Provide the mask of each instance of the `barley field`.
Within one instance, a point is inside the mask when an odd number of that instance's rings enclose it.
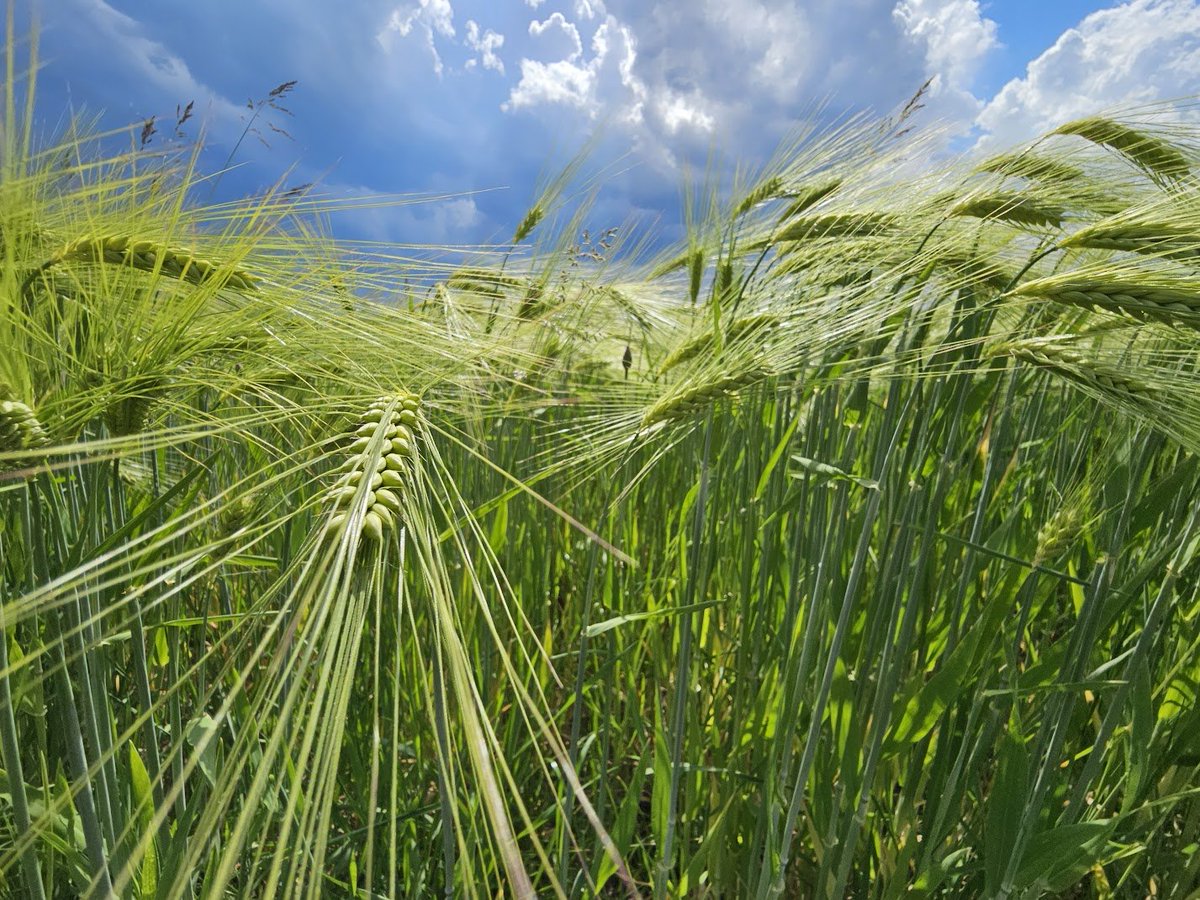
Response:
[[[212,202],[194,150],[146,153],[131,134],[37,133],[25,99],[9,87],[0,152],[0,897],[546,897],[1200,897],[1200,367],[1200,125],[1165,124],[1155,108],[1076,121],[998,155],[926,161],[934,139],[898,115],[798,131],[754,178],[703,180],[689,187],[686,238],[674,247],[570,203],[577,165],[549,184],[505,243],[469,250],[383,246],[332,238],[326,218],[343,203],[315,189]]]

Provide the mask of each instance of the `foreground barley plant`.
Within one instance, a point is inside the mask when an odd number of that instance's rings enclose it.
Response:
[[[562,208],[576,165],[547,188],[496,253],[416,256],[335,243],[316,226],[335,201],[273,194],[221,206],[204,203],[194,154],[101,153],[80,135],[42,145],[21,121],[22,91],[8,85],[0,180],[0,895],[16,897],[1112,897],[1193,897],[1200,888],[1200,536],[1197,127],[1087,118],[985,161],[951,162],[899,186],[893,176],[929,149],[920,133],[864,120],[797,134],[755,180],[694,189],[686,240],[650,259],[629,229],[582,232],[587,211]]]

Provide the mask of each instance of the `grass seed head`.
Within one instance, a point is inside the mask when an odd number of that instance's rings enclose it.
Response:
[[[1070,349],[1050,341],[1030,341],[1008,344],[1005,349],[1013,357],[1049,370],[1071,382],[1105,396],[1126,401],[1142,407],[1157,395],[1153,388],[1131,374],[1095,360],[1089,359]]]
[[[875,235],[887,231],[895,222],[894,216],[876,212],[840,213],[806,217],[794,220],[774,235],[777,242],[797,241],[815,239],[826,239],[864,237]]]
[[[1101,221],[1083,228],[1071,235],[1059,244],[1065,248],[1097,249],[1121,251],[1187,261],[1200,258],[1200,231],[1183,225],[1164,223],[1143,222]]]

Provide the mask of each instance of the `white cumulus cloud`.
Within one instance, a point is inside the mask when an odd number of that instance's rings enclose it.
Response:
[[[405,39],[416,30],[421,34],[433,60],[434,71],[440,76],[445,69],[436,43],[435,34],[447,38],[453,38],[456,32],[453,24],[454,10],[449,0],[419,0],[419,5],[398,7],[391,12],[384,27],[377,35],[377,40],[386,49],[390,49],[393,34]]]
[[[465,65],[468,69],[474,68],[477,64],[481,64],[484,69],[491,69],[503,75],[505,71],[503,62],[495,52],[504,45],[505,36],[490,29],[482,30],[474,20],[468,20],[465,41],[467,46],[478,53],[479,57],[468,60]]]
[[[1111,108],[1173,98],[1200,92],[1200,5],[1194,0],[1135,0],[1091,14],[1059,37],[1055,44],[1028,65],[1025,76],[1009,81],[978,115],[978,124],[985,132],[983,145],[1003,144],[1028,138],[1067,120]]]
[[[931,94],[937,113],[946,118],[960,123],[964,129],[983,104],[972,92],[972,81],[987,54],[998,45],[996,23],[983,15],[978,0],[898,0],[892,14],[907,40],[921,49],[925,62],[926,74],[933,79]]]
[[[534,37],[541,38],[557,44],[556,50],[563,59],[574,61],[580,58],[583,53],[582,41],[576,25],[565,18],[561,12],[555,12],[543,21],[533,20],[529,25],[529,34]]]
[[[996,23],[983,16],[978,0],[900,0],[892,12],[908,37],[923,44],[925,58],[931,74],[941,75],[958,88],[967,88],[987,52],[998,45]]]
[[[686,127],[704,132],[711,132],[716,124],[713,116],[704,109],[704,101],[702,97],[694,95],[690,97],[667,91],[656,98],[656,111],[669,134],[675,134]]]
[[[576,0],[574,8],[576,16],[582,19],[590,20],[600,16],[604,16],[607,11],[603,0]]]
[[[545,21],[530,23],[530,34],[541,37],[553,29],[568,38],[560,59],[548,61],[526,58],[520,60],[521,76],[501,108],[507,112],[544,105],[563,105],[577,108],[594,119],[604,110],[617,112],[620,121],[640,121],[644,87],[634,74],[633,65],[636,55],[636,42],[630,29],[610,15],[596,30],[590,43],[590,53],[585,53],[576,26],[556,12]]]

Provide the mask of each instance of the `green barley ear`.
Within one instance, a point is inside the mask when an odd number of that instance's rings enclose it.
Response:
[[[1200,292],[1192,285],[1154,284],[1132,278],[1113,276],[1089,279],[1068,276],[1053,276],[1028,282],[1011,291],[1009,295],[1036,297],[1085,309],[1099,308],[1107,311],[1128,315],[1145,322],[1160,322],[1173,325],[1179,324],[1200,329]]]
[[[692,415],[724,397],[772,376],[774,372],[766,366],[758,365],[736,373],[723,373],[711,380],[662,397],[645,413],[639,427],[644,430],[660,423],[673,421]]]
[[[731,343],[781,324],[782,319],[777,313],[762,312],[738,318],[731,323],[725,331],[725,343]],[[712,332],[707,330],[701,334],[683,343],[666,357],[659,370],[662,374],[697,356],[712,347],[715,342]]]
[[[1086,510],[1082,502],[1067,503],[1058,509],[1052,517],[1039,530],[1037,536],[1037,546],[1033,562],[1035,566],[1059,556],[1075,542],[1086,520]]]
[[[518,244],[525,240],[543,219],[545,214],[545,208],[540,203],[536,203],[527,212],[516,228],[511,241],[512,244]]]
[[[705,254],[703,248],[697,246],[691,253],[688,263],[689,275],[689,298],[693,306],[697,302],[701,287],[705,268]]]
[[[783,179],[779,176],[773,176],[763,181],[747,194],[736,207],[733,214],[734,218],[741,217],[755,207],[762,203],[785,196],[783,189]]]
[[[1092,392],[1114,399],[1123,400],[1140,407],[1155,399],[1158,394],[1153,388],[1127,372],[1085,357],[1052,341],[1027,340],[1007,344],[999,349],[1018,359],[1046,369]]]
[[[791,202],[781,215],[779,221],[782,222],[795,217],[806,211],[839,189],[843,183],[841,179],[835,179],[827,182],[800,189],[787,195],[791,198]]]
[[[1186,261],[1200,257],[1200,231],[1185,224],[1162,222],[1133,221],[1126,219],[1109,219],[1094,223],[1079,230],[1059,243],[1064,248],[1099,249],[1122,251]]]
[[[50,264],[67,261],[78,261],[128,266],[141,271],[151,272],[158,271],[169,277],[198,285],[214,282],[221,286],[251,292],[257,288],[257,279],[245,270],[226,268],[209,260],[197,257],[187,251],[170,247],[147,240],[138,240],[126,235],[85,236],[70,243],[51,259]]]
[[[526,284],[523,279],[505,275],[500,272],[484,268],[464,267],[454,272],[446,281],[446,286],[457,290],[494,297],[500,296],[504,289],[516,289]]]
[[[886,232],[895,222],[895,217],[883,213],[871,212],[841,213],[813,216],[796,219],[776,233],[774,242],[799,241],[813,239],[866,237]]]
[[[958,203],[949,210],[948,215],[954,217],[967,217],[1008,222],[1013,224],[1038,227],[1045,226],[1060,227],[1064,211],[1060,209],[1040,204],[1028,198],[1016,194],[1006,193],[988,195],[969,198]]]
[[[1047,157],[1025,152],[999,154],[986,160],[977,167],[977,171],[1023,178],[1033,181],[1056,183],[1072,182],[1082,177],[1083,171],[1075,166]]]
[[[31,407],[24,403],[16,400],[0,400],[0,453],[11,453],[37,449],[48,444],[48,438],[44,429]],[[0,468],[6,467],[4,463],[0,463]]]
[[[152,376],[142,376],[133,379],[132,383],[121,385],[121,395],[106,407],[103,414],[108,430],[115,436],[127,436],[137,434],[145,430],[152,409],[159,399],[167,383],[162,377]]]
[[[1112,149],[1149,174],[1175,179],[1187,176],[1191,170],[1188,161],[1182,152],[1163,139],[1135,129],[1122,123],[1103,117],[1089,117],[1070,122],[1054,130],[1052,134],[1078,136],[1099,145]]]
[[[420,402],[416,396],[406,394],[395,397],[384,397],[372,403],[362,417],[349,449],[350,454],[326,498],[336,511],[328,526],[330,533],[339,535],[359,508],[363,511],[360,535],[374,542],[381,542],[402,523],[403,491],[411,479],[411,467],[415,445],[414,429],[417,425]]]

